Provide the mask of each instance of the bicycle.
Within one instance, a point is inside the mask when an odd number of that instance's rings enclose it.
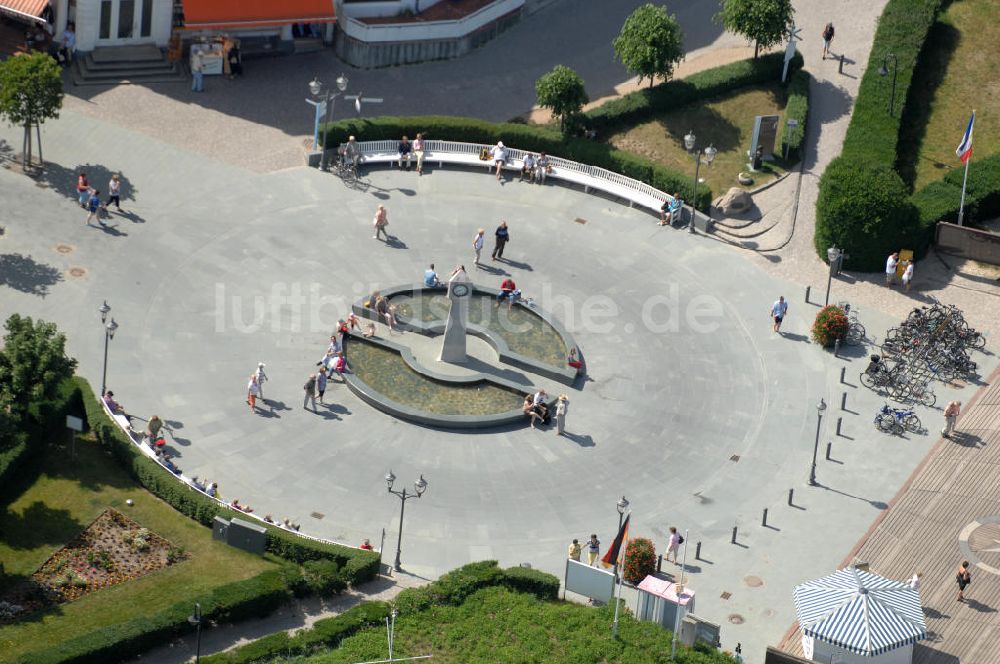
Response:
[[[875,426],[881,431],[900,435],[905,431],[909,431],[917,433],[923,430],[922,425],[918,416],[912,411],[901,410],[892,408],[888,404],[884,404],[874,419]]]
[[[346,155],[346,148],[342,147],[337,149],[336,153],[336,157],[332,165],[332,169],[335,174],[343,180],[348,183],[354,182],[360,179],[357,162]]]
[[[849,345],[858,345],[864,342],[866,338],[866,331],[863,325],[859,322],[856,309],[846,302],[837,303],[848,317],[848,329],[844,339],[845,343]]]

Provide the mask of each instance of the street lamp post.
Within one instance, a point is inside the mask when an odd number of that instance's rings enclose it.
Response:
[[[695,223],[697,188],[699,181],[699,176],[700,166],[702,162],[701,157],[701,151],[696,149],[696,137],[693,131],[689,131],[684,137],[684,144],[686,149],[692,154],[696,164],[694,178],[694,182],[691,205],[691,218],[688,229],[691,234],[695,232]],[[707,165],[711,165],[717,153],[717,151],[711,143],[704,151]]]
[[[898,60],[894,53],[890,52],[884,56],[882,64],[878,71],[879,75],[884,77],[888,75],[888,70],[887,65],[890,58],[892,59],[892,88],[890,100],[889,111],[890,116],[893,116],[894,112],[894,99],[895,95],[898,65]]]
[[[624,516],[630,504],[624,495],[623,495],[616,505],[617,510],[619,514],[618,530],[617,533],[621,531]],[[613,572],[617,578],[618,567],[617,558],[614,564]]]
[[[399,531],[397,546],[397,550],[394,565],[394,571],[401,571],[401,538],[402,534],[405,503],[407,499],[415,497],[420,498],[426,490],[428,484],[421,474],[419,478],[414,484],[415,493],[408,493],[406,487],[401,491],[393,490],[392,486],[396,478],[391,469],[385,477],[389,492],[401,499],[401,505]]]
[[[195,613],[188,617],[188,622],[191,624],[196,626],[196,631],[197,635],[196,640],[196,656],[195,663],[198,664],[200,661],[200,639],[202,620],[202,615],[200,606],[200,602],[195,604]]]
[[[816,475],[816,463],[820,431],[823,414],[827,407],[824,400],[821,398],[820,402],[816,405],[817,415],[817,424],[812,463],[809,480],[809,484],[812,486],[817,486]]]
[[[118,326],[113,317],[108,323],[107,318],[108,314],[112,309],[105,300],[99,309],[101,316],[101,323],[105,330],[105,335],[104,356],[102,377],[101,396],[103,397],[106,391],[106,385],[107,367],[109,343],[113,338]]]
[[[325,124],[329,125],[335,99],[341,95],[346,89],[349,81],[346,76],[340,74],[335,81],[337,91],[334,91],[329,88],[325,89]],[[324,85],[316,76],[308,85],[310,92],[314,97],[318,97],[324,93]],[[325,132],[322,143],[323,153],[321,158],[320,167],[322,171],[328,169],[327,156],[327,138]],[[314,146],[319,129],[319,113],[317,112],[315,120],[314,133]]]

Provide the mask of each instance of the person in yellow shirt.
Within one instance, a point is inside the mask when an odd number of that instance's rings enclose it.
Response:
[[[580,562],[582,548],[577,539],[573,539],[572,543],[568,546],[568,555],[569,559],[574,560]]]

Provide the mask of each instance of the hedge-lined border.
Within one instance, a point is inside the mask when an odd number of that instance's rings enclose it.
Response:
[[[131,440],[108,418],[87,382],[81,378],[74,378],[82,396],[88,422],[96,437],[142,486],[186,516],[210,528],[216,516],[230,517],[231,513],[210,497],[178,481],[176,477],[156,462],[142,454]],[[300,564],[309,560],[328,559],[336,561],[345,581],[353,585],[373,579],[379,571],[380,562],[377,554],[340,545],[308,539],[274,526],[266,526],[267,551],[287,560]]]
[[[421,611],[436,605],[460,605],[477,589],[494,586],[505,586],[516,592],[529,593],[543,600],[553,600],[557,598],[560,582],[555,576],[532,569],[516,567],[501,570],[496,561],[488,560],[468,564],[445,574],[436,581],[425,586],[403,590],[394,602],[403,614]],[[270,661],[275,658],[310,655],[319,650],[335,648],[345,639],[366,628],[384,624],[385,617],[389,614],[390,605],[384,602],[364,602],[337,616],[317,621],[310,629],[298,631],[292,637],[286,632],[275,633],[230,651],[201,658],[205,664],[247,664]]]
[[[145,615],[126,622],[108,626],[81,636],[23,656],[17,661],[24,664],[47,664],[51,663],[96,664],[125,661],[157,646],[167,643],[172,639],[191,632],[194,628],[188,621],[195,601],[200,602],[203,621],[221,621],[234,622],[268,615],[291,598],[286,582],[285,572],[279,568],[265,571],[254,577],[221,586],[202,596],[174,604],[156,613]]]
[[[781,135],[780,144],[783,150],[787,151],[787,160],[791,163],[795,163],[803,157],[803,147],[805,140],[809,109],[809,98],[811,75],[804,70],[799,69],[792,75],[787,88],[787,97],[784,116],[786,121],[781,125]],[[797,126],[793,128],[788,128],[788,122],[791,118],[797,121]]]

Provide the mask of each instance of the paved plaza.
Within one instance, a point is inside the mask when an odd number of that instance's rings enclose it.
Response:
[[[262,62],[242,81],[209,80],[205,95],[196,99],[181,86],[72,90],[60,119],[45,124],[46,186],[0,169],[4,235],[0,239],[0,313],[20,312],[58,322],[83,375],[99,390],[104,339],[97,308],[106,298],[120,327],[110,349],[108,383],[129,412],[143,419],[157,412],[172,429],[169,445],[184,473],[218,481],[222,496],[301,523],[303,532],[353,545],[386,534],[386,559],[394,555],[400,508],[381,479],[390,468],[408,486],[422,473],[430,485],[423,499],[407,503],[402,560],[407,573],[428,578],[475,559],[496,558],[505,566],[524,562],[561,576],[567,543],[595,532],[609,544],[617,524],[616,500],[624,493],[633,505],[633,535],[652,537],[661,552],[669,525],[689,530],[688,572],[700,615],[721,624],[725,649],[742,641],[748,661],[759,661],[765,645],[777,643],[794,619],[790,589],[841,564],[938,439],[941,409],[917,409],[931,435],[883,436],[870,423],[883,399],[858,385],[867,351],[850,348],[841,359],[809,342],[809,327],[818,307],[802,300],[806,284],[820,301],[826,270],[811,248],[816,182],[842,141],[858,80],[837,75],[836,64],[811,62],[815,80],[805,169],[757,200],[791,239],[773,252],[754,251],[657,225],[652,215],[558,185],[500,184],[482,171],[430,166],[424,177],[379,167],[357,188],[300,164],[309,117],[301,98],[314,70],[329,79],[337,75],[332,52]],[[350,304],[378,287],[418,282],[431,261],[442,275],[464,262],[474,282],[496,288],[505,274],[574,335],[587,362],[587,379],[572,389],[539,381],[548,392],[569,394],[568,437],[521,427],[483,432],[428,429],[388,417],[333,382],[318,414],[301,409],[302,385],[323,353],[331,330]],[[450,112],[503,120],[530,110],[534,80],[562,51],[531,51],[529,74],[523,52],[547,36],[546,19],[564,3],[554,2],[489,45],[458,61],[350,74],[353,89],[385,97],[387,114]],[[608,59],[610,38],[635,4],[630,0],[603,24],[595,14],[607,3],[583,2],[567,17],[581,44],[572,61],[595,98],[609,93],[625,73]],[[862,322],[877,337],[924,296],[907,297],[860,279],[835,283],[834,298],[861,302]],[[72,191],[81,168],[101,187],[112,172],[122,172],[126,214],[112,214],[111,228],[87,227]],[[838,25],[837,45],[864,63],[881,3],[852,2]],[[996,286],[953,289],[950,276],[937,294],[964,307],[972,324],[997,331]],[[742,42],[708,23],[704,2],[674,7],[690,35],[688,49],[730,48]],[[503,261],[472,270],[472,236],[480,226],[491,232],[505,218],[513,236]],[[267,364],[266,411],[251,416],[244,401],[246,378],[259,360]],[[380,202],[389,208],[391,243],[372,240],[371,217]],[[818,487],[808,486],[820,397],[829,405],[820,427]],[[779,294],[791,301],[782,336],[772,333],[768,310]],[[939,406],[953,397],[967,401],[983,382],[936,388]],[[826,17],[803,5],[799,17],[806,36],[818,33]],[[975,353],[982,377],[992,375],[997,357]],[[19,146],[18,129],[1,127],[0,139]],[[391,339],[408,345],[409,332]],[[288,73],[301,68],[301,85]]]

